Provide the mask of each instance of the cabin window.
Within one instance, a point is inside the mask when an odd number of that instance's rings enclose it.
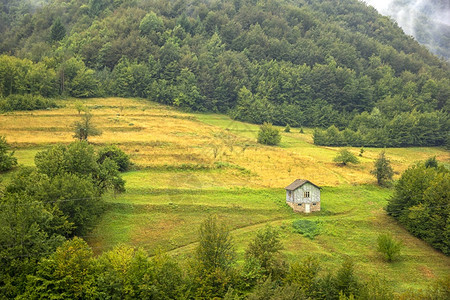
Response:
[[[291,197],[291,193],[293,192],[289,191],[288,193],[289,197]]]
[[[309,198],[310,196],[310,192],[309,191],[305,191],[304,194],[304,198]]]
[[[298,206],[302,206],[302,203],[298,203]]]
[[[317,203],[313,203],[314,207],[316,204]]]

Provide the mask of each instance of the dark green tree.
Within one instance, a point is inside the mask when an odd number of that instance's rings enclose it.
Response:
[[[58,41],[62,40],[65,36],[66,34],[66,30],[63,24],[62,23],[60,18],[57,18],[53,23],[52,27],[51,28],[51,40],[54,41]]]
[[[433,157],[428,158],[425,162],[425,167],[430,168],[437,168],[438,166],[438,162],[435,156]]]
[[[125,152],[115,145],[110,145],[102,148],[98,150],[98,157],[97,161],[100,165],[101,164],[105,161],[106,158],[110,158],[112,160],[117,164],[118,168],[119,171],[122,172],[127,171],[130,167],[131,163],[129,157]]]
[[[2,197],[0,197],[0,259],[2,267],[0,269],[0,294],[4,297],[9,298],[13,298],[23,292],[26,281],[26,276],[34,273],[39,259],[52,253],[64,240],[64,236],[70,233],[72,226],[63,215],[54,212],[54,208],[34,199],[34,198],[23,193],[7,193]]]
[[[379,156],[375,162],[375,164],[374,169],[371,171],[371,175],[372,174],[376,177],[378,185],[383,186],[388,186],[392,180],[392,178],[394,174],[393,170],[390,164],[390,160],[385,156],[385,152],[383,150],[379,155]]]
[[[445,168],[441,166],[437,168],[428,168],[421,164],[417,164],[412,166],[404,172],[395,187],[394,195],[388,200],[388,204],[386,208],[388,214],[395,218],[409,231],[415,236],[421,238],[446,254],[450,254],[450,245],[448,237],[450,234],[450,229],[447,225],[447,221],[450,215],[449,201],[450,197],[450,172]]]
[[[6,139],[4,136],[0,136],[0,173],[3,172],[10,170],[15,166],[17,165],[17,160],[14,156],[14,152],[9,152],[10,146],[7,144]]]

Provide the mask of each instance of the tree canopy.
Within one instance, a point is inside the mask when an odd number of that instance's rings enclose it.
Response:
[[[445,145],[449,140],[448,116],[450,89],[449,65],[427,51],[389,19],[378,14],[376,10],[357,0],[343,0],[337,6],[333,0],[288,1],[284,0],[257,1],[247,0],[193,1],[116,1],[52,0],[44,1],[37,7],[30,5],[28,0],[16,0],[2,6],[2,21],[0,25],[0,71],[0,97],[29,94],[50,97],[65,95],[76,97],[109,96],[140,97],[190,110],[225,112],[240,120],[261,124],[267,122],[277,125],[304,126],[326,128],[334,124],[340,131],[341,139],[314,139],[318,144],[386,147],[420,145]]]

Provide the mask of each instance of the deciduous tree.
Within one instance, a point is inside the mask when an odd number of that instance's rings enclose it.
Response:
[[[345,166],[350,163],[356,164],[360,162],[359,161],[356,156],[346,149],[341,149],[333,160],[335,162]]]

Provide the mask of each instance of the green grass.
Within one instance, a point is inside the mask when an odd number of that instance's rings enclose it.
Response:
[[[450,273],[450,259],[409,234],[383,211],[392,190],[374,186],[375,179],[369,174],[374,161],[382,149],[366,148],[360,165],[339,167],[331,161],[340,148],[315,146],[312,142],[312,129],[304,128],[305,134],[299,134],[299,128],[292,128],[290,133],[282,132],[281,147],[269,147],[256,144],[258,125],[235,121],[224,115],[214,114],[183,114],[173,109],[142,100],[111,98],[84,100],[85,104],[92,107],[99,128],[105,129],[103,135],[92,140],[96,146],[112,143],[116,144],[129,154],[137,166],[135,170],[123,174],[127,191],[120,195],[105,194],[106,210],[98,224],[85,238],[97,254],[122,243],[144,248],[151,254],[161,248],[182,261],[193,254],[198,238],[197,233],[201,222],[210,214],[215,214],[229,226],[238,252],[238,261],[242,262],[245,249],[258,230],[270,223],[280,230],[284,247],[283,253],[288,261],[298,261],[306,255],[315,255],[320,258],[323,271],[335,271],[347,255],[355,261],[357,273],[364,278],[377,274],[388,279],[396,291],[403,291],[409,288],[425,288],[436,279]],[[16,115],[0,116],[0,134],[5,134],[12,142],[20,165],[33,166],[36,153],[58,142],[68,143],[73,140],[67,124],[79,117],[69,102],[64,108],[46,112],[20,113]],[[321,212],[306,215],[294,213],[285,203],[285,192],[283,188],[296,178],[309,179],[322,186]],[[450,161],[449,151],[439,148],[416,148],[386,149],[387,155],[392,161],[395,171],[399,174],[415,161],[435,156],[446,164]],[[390,264],[385,262],[376,251],[376,241],[379,233],[390,233],[403,244],[400,259]],[[317,223],[318,235],[311,239],[297,232],[291,224],[300,219]],[[211,144],[221,144],[222,156],[213,160]],[[16,170],[0,175],[4,185],[10,180]],[[236,143],[232,151],[226,143],[234,139]],[[349,148],[355,154],[359,154],[359,148]],[[250,146],[244,151],[241,146],[246,143]],[[42,128],[59,128],[49,132]],[[125,107],[118,116],[120,106]]]

